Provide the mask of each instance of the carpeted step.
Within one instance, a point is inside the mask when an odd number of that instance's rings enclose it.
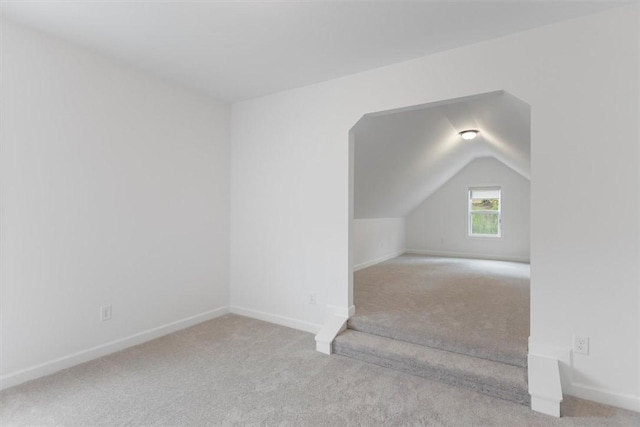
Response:
[[[397,258],[354,272],[354,303],[357,308],[355,316],[349,318],[348,328],[367,333],[439,349],[523,367],[527,367],[528,340],[530,333],[530,265],[522,263],[454,258],[428,257],[418,255],[404,255]]]
[[[530,399],[526,379],[526,368],[514,366],[419,345],[347,329],[334,340],[333,345],[334,353],[414,375],[437,380],[451,385],[458,386],[489,395],[529,406]]]
[[[362,316],[356,315],[348,320],[348,328],[360,332],[438,349],[516,366],[526,368],[527,362],[526,340],[522,343],[514,337],[500,341],[488,337],[485,330],[472,331],[462,330],[455,334],[449,329],[438,330],[433,327],[427,328],[418,322],[405,323],[399,328],[396,322],[388,322],[385,316],[381,319],[371,316]]]

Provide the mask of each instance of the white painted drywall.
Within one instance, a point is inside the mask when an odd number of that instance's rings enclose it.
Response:
[[[12,377],[34,367],[228,305],[229,173],[229,106],[179,89],[91,53],[2,20],[1,127],[1,180],[2,184],[1,249],[1,374],[8,384]],[[104,323],[99,320],[99,307],[111,304],[113,319]]]
[[[573,334],[591,337],[590,356],[574,356],[573,367],[563,363],[561,368],[567,378],[573,375],[573,382],[565,385],[566,391],[638,410],[640,391],[639,247],[640,243],[638,143],[639,91],[639,24],[637,4],[561,23],[294,90],[232,105],[231,303],[296,321],[323,323],[327,305],[349,308],[349,131],[364,114],[503,89],[531,105],[532,134],[531,145],[531,255],[532,271],[531,342],[541,348],[570,351]],[[317,306],[308,305],[308,292],[317,292]]]
[[[357,219],[353,221],[354,266],[354,270],[362,269],[375,264],[398,256],[405,252],[405,218],[371,218],[369,219]]]
[[[471,43],[525,30],[616,6],[608,1],[558,1],[554,2],[518,1],[516,7],[499,2],[469,1],[307,1],[134,0],[128,1],[2,0],[0,4],[0,14],[96,50],[191,87],[196,87],[218,98],[236,101],[305,85]]]
[[[528,262],[530,257],[530,181],[493,157],[487,157],[474,160],[436,191],[406,217],[406,239],[408,252],[432,255],[455,256],[511,260]],[[468,237],[468,188],[484,186],[501,186],[501,211],[502,225],[500,237]]]
[[[398,112],[365,115],[352,129],[355,138],[354,197],[354,218],[379,218],[404,217],[472,160],[479,157],[494,157],[526,177],[530,177],[530,109],[527,104],[508,93],[500,91],[465,98]],[[483,129],[471,143],[465,141],[459,136],[459,132],[466,129]]]

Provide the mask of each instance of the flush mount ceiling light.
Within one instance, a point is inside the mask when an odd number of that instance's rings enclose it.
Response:
[[[479,132],[480,131],[471,129],[469,130],[465,130],[459,133],[461,137],[465,140],[470,140],[475,139]]]

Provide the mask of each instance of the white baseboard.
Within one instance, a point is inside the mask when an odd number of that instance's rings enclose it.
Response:
[[[560,404],[563,399],[562,387],[560,378],[559,363],[557,359],[536,355],[528,354],[528,390],[531,397],[531,409],[535,411],[556,417],[560,417]]]
[[[402,250],[377,258],[373,260],[367,261],[353,266],[353,270],[354,272],[368,267],[397,257],[404,254],[406,250]]]
[[[327,315],[335,315],[341,317],[343,317],[347,319],[354,316],[356,310],[354,304],[348,307],[341,307],[327,304]]]
[[[316,346],[316,351],[329,355],[332,354],[332,343],[337,335],[346,329],[347,322],[347,318],[343,316],[329,315],[321,331],[315,336]]]
[[[322,329],[323,325],[304,321],[297,319],[287,317],[255,310],[236,306],[230,306],[230,312],[232,313],[276,324],[311,333],[316,334]]]
[[[617,407],[637,412],[640,412],[640,396],[624,394],[579,383],[573,381],[573,366],[571,349],[562,347],[549,345],[533,341],[530,337],[529,342],[529,355],[536,354],[556,358],[560,363],[563,394]]]
[[[571,353],[571,349],[569,348],[543,343],[533,340],[529,336],[529,355],[536,355],[556,359],[559,363],[560,374],[563,392],[571,389],[573,373]]]
[[[623,394],[595,387],[573,382],[570,389],[566,394],[576,397],[625,409],[636,412],[640,412],[640,396],[636,396],[627,394]]]
[[[500,256],[488,255],[480,253],[451,252],[443,251],[438,251],[415,249],[408,249],[404,252],[407,254],[413,254],[431,256],[441,257],[464,258],[477,259],[496,260],[517,262],[530,263],[530,258],[526,257],[510,256]]]
[[[229,308],[225,306],[176,321],[154,328],[84,350],[46,362],[15,372],[0,377],[0,390],[15,386],[28,381],[52,374],[56,372],[142,343],[152,340],[171,333],[223,315],[229,313]]]

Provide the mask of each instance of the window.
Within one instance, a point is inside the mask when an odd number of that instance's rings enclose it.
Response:
[[[475,188],[469,188],[468,201],[468,232],[469,236],[490,237],[500,237],[501,233],[501,191],[500,187],[479,187]]]

